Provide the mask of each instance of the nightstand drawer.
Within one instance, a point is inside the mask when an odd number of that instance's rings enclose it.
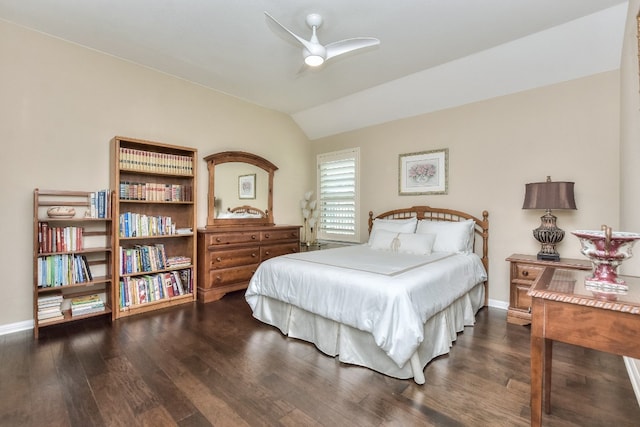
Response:
[[[528,286],[520,286],[516,285],[514,291],[514,295],[515,301],[513,301],[513,308],[525,311],[530,312],[531,306],[531,298],[528,294],[530,287]]]
[[[537,277],[541,274],[545,267],[531,266],[533,265],[521,264],[517,263],[515,266],[516,271],[515,272],[515,279],[523,280],[527,280],[532,282],[536,280]]]

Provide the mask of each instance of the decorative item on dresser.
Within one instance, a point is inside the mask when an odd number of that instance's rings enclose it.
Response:
[[[110,321],[114,315],[113,242],[112,238],[114,223],[112,215],[112,195],[110,190],[102,190],[97,192],[46,190],[34,189],[33,237],[33,299],[34,337],[39,338],[41,329],[47,326],[98,316],[106,315]],[[80,309],[75,303],[86,296],[91,296],[91,307],[84,306]],[[80,214],[75,218],[77,208]]]
[[[542,182],[526,184],[523,209],[538,209],[547,211],[541,218],[541,226],[533,230],[533,235],[541,244],[541,249],[536,256],[540,260],[545,260],[558,261],[560,256],[554,247],[564,239],[564,231],[556,226],[556,216],[551,214],[551,209],[576,209],[576,205],[574,197],[574,182],[552,182],[550,176],[547,176],[546,182]]]
[[[228,151],[214,154],[206,157],[209,178],[207,226],[198,230],[198,262],[199,266],[197,300],[204,303],[218,300],[229,292],[245,289],[248,285],[250,279],[260,263],[275,256],[299,252],[300,240],[300,225],[275,225],[273,213],[273,178],[277,167],[266,159],[251,153],[236,151]],[[236,191],[238,178],[252,176],[254,206],[245,205],[241,192]]]
[[[112,186],[118,190],[114,205],[114,216],[118,218],[118,226],[114,231],[114,245],[119,251],[119,257],[113,273],[117,277],[115,318],[138,314],[166,307],[194,302],[196,297],[195,284],[197,280],[196,261],[196,188],[196,170],[197,150],[186,147],[117,136],[112,141],[112,163],[111,168]]]
[[[539,259],[533,255],[513,254],[505,260],[510,262],[510,298],[507,316],[507,321],[514,324],[527,325],[531,323],[531,299],[528,293],[532,285],[540,275],[545,267],[556,267],[565,269],[582,270],[591,270],[591,263],[586,260],[580,259],[562,258],[558,261],[547,261]]]

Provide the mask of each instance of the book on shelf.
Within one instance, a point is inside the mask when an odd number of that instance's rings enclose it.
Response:
[[[94,192],[90,193],[88,197],[88,201],[89,207],[86,214],[88,218],[111,218],[111,192],[108,188]]]
[[[52,287],[65,286],[80,283],[85,283],[94,279],[88,261],[85,255],[65,254],[51,255],[37,257],[37,285],[42,288],[47,287]]]
[[[71,310],[72,316],[82,315],[104,311],[105,305],[101,298],[96,294],[92,295],[82,296],[71,298]]]
[[[37,302],[37,321],[39,325],[47,322],[51,322],[64,319],[64,315],[62,313],[62,308],[63,296],[60,294],[51,295],[39,296]]]
[[[38,222],[38,240],[39,244],[38,253],[66,252],[71,252],[83,250],[84,230],[82,227],[71,226],[61,227],[52,226],[47,222]]]
[[[118,223],[119,227],[119,233],[120,237],[145,237],[169,235],[175,234],[176,228],[171,216],[154,216],[130,212],[125,212],[120,214]]]
[[[167,266],[172,268],[179,267],[183,267],[190,266],[191,264],[191,259],[190,257],[182,256],[171,256],[173,257],[168,257],[166,260]]]
[[[119,168],[125,170],[131,170],[182,175],[193,175],[193,158],[190,156],[150,151],[123,147],[119,147]]]
[[[191,278],[191,269],[178,270],[141,276],[125,277],[121,278],[119,282],[120,296],[119,304],[121,309],[124,308],[179,296],[189,294],[193,292],[193,284]]]

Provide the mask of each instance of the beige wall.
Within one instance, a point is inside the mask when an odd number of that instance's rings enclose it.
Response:
[[[640,0],[630,0],[629,5],[629,11],[623,47],[621,67],[621,134],[620,143],[621,149],[620,168],[621,190],[621,218],[620,225],[623,231],[640,232],[640,169],[637,164],[640,159],[640,82],[638,60],[638,34],[636,16],[640,7]],[[621,269],[625,274],[640,275],[640,244],[636,243],[635,248],[636,255],[622,265]]]
[[[512,253],[536,254],[540,247],[532,236],[532,229],[537,227],[544,212],[522,210],[525,183],[543,181],[548,174],[555,180],[575,181],[577,211],[557,211],[558,225],[568,233],[558,249],[563,257],[581,257],[578,240],[568,232],[577,229],[598,229],[603,222],[617,228],[619,215],[619,150],[619,72],[609,72],[590,77],[386,124],[313,141],[313,152],[317,153],[359,146],[361,150],[362,174],[361,180],[362,236],[366,236],[366,215],[369,210],[379,213],[391,209],[423,204],[458,209],[480,216],[484,209],[490,213],[490,299],[508,302],[508,266],[504,259]],[[449,148],[449,195],[419,196],[398,196],[398,154]]]
[[[32,196],[34,188],[92,190],[109,187],[109,141],[115,134],[198,148],[200,159],[215,152],[233,149],[253,152],[263,156],[280,168],[275,174],[274,213],[277,223],[300,224],[297,195],[302,195],[310,185],[310,173],[299,160],[309,158],[309,141],[289,117],[161,73],[0,21],[0,136],[3,166],[0,170],[0,198],[2,205],[0,270],[6,274],[0,284],[0,326],[32,321]],[[198,173],[198,225],[206,223],[206,164],[201,160]]]
[[[508,272],[505,258],[514,252],[535,254],[540,247],[531,235],[542,213],[521,210],[525,183],[544,179],[547,174],[556,180],[575,180],[578,212],[557,212],[559,226],[568,232],[558,251],[564,256],[581,257],[577,241],[568,231],[580,228],[598,228],[603,222],[617,228],[620,216],[619,180],[620,78],[616,71],[326,138],[310,143],[289,117],[151,70],[0,21],[0,116],[4,166],[1,170],[0,198],[4,206],[0,232],[4,242],[0,251],[0,269],[12,272],[11,279],[0,282],[0,326],[31,321],[32,192],[35,187],[92,190],[106,187],[109,181],[108,142],[115,134],[196,147],[201,158],[214,152],[233,149],[255,152],[277,165],[274,201],[276,223],[300,223],[298,202],[305,190],[313,188],[311,178],[317,153],[357,146],[361,147],[362,177],[362,236],[366,236],[365,221],[368,210],[378,212],[399,207],[421,204],[465,210],[479,216],[484,208],[490,212],[490,299],[499,302],[508,302]],[[449,151],[449,194],[440,196],[397,196],[398,154],[448,147]],[[206,222],[206,168],[203,161],[199,166],[198,224]]]

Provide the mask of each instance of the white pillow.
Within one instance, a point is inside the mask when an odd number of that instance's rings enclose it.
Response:
[[[416,233],[420,234],[422,233],[435,234],[436,238],[433,247],[433,252],[446,252],[469,253],[473,253],[473,248],[475,225],[474,220],[468,220],[457,222],[420,220],[417,225]]]
[[[418,222],[416,217],[411,217],[413,218],[396,220],[374,219],[373,224],[369,239],[369,245],[371,245],[372,240],[378,230],[382,230],[391,231],[398,233],[414,233],[416,229],[417,222]]]
[[[392,251],[402,253],[421,255],[430,255],[436,238],[434,234],[399,233],[386,230],[377,230],[370,240],[371,249]],[[394,244],[396,238],[399,240]]]

